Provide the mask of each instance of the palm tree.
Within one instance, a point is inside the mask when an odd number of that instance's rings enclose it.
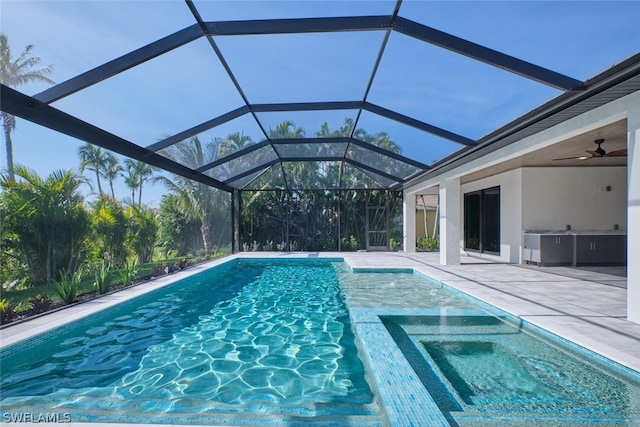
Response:
[[[40,63],[40,58],[31,56],[31,52],[35,45],[28,45],[17,59],[13,61],[7,35],[0,34],[0,83],[10,87],[15,87],[26,84],[36,82],[43,82],[54,84],[56,83],[45,76],[52,73],[53,69],[51,65],[45,67],[35,68]],[[4,112],[0,112],[2,116],[6,146],[7,166],[8,178],[15,181],[13,159],[13,151],[11,134],[15,129],[16,123],[15,116]]]
[[[269,138],[303,138],[305,135],[305,130],[302,128],[296,127],[295,123],[289,121],[285,121],[277,125],[275,129],[269,129]]]
[[[215,153],[212,160],[222,159],[238,151],[248,147],[254,143],[250,136],[244,135],[244,132],[236,132],[229,135],[224,139],[220,138],[214,138],[205,146],[205,151]],[[261,151],[257,150],[249,156],[242,156],[224,163],[216,167],[215,170],[211,170],[212,176],[223,181],[236,175],[241,171],[251,168],[260,162]]]
[[[134,165],[125,162],[125,167],[122,174],[121,175],[124,179],[125,184],[131,191],[131,205],[135,204],[135,191],[138,187],[138,179],[136,175]]]
[[[115,200],[115,194],[113,185],[113,181],[117,178],[124,169],[119,163],[115,155],[111,153],[107,153],[106,164],[103,173],[104,178],[108,179],[111,192],[111,197]]]
[[[100,147],[88,143],[79,148],[78,154],[81,160],[80,166],[80,171],[83,172],[87,169],[91,170],[95,172],[100,197],[104,196],[101,184],[100,177],[103,173],[102,171],[107,167],[111,154],[105,151]]]
[[[210,253],[211,249],[210,232],[211,223],[215,209],[215,199],[217,193],[214,188],[202,183],[197,182],[181,176],[174,176],[173,180],[160,176],[154,179],[161,182],[171,191],[178,196],[179,210],[189,219],[199,221],[205,253]],[[216,142],[209,143],[204,148],[199,138],[196,136],[186,141],[182,141],[172,146],[167,153],[168,157],[188,167],[196,168],[212,161],[217,154]]]
[[[253,141],[250,136],[244,135],[244,132],[236,132],[227,136],[226,140],[223,140],[220,148],[220,156],[224,156],[236,152],[253,144]]]
[[[152,166],[145,163],[141,161],[135,161],[131,159],[126,159],[125,164],[127,171],[129,175],[128,179],[134,179],[137,185],[138,195],[138,205],[141,205],[142,192],[143,184],[148,181],[153,175],[156,169]],[[134,202],[133,197],[133,190],[132,193],[132,203]],[[126,184],[131,188],[130,183]]]
[[[284,168],[283,170],[287,169],[286,171],[288,183],[294,186],[302,187],[313,179],[309,179],[310,170],[313,174],[313,165],[316,163],[300,162],[296,162],[289,168]],[[294,122],[289,121],[285,121],[277,125],[275,129],[269,129],[269,138],[290,139],[305,138],[305,129],[296,126]]]

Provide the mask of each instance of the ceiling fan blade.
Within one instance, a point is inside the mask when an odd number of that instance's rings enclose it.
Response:
[[[572,160],[586,160],[590,158],[591,157],[583,156],[578,156],[574,157],[562,158],[557,158],[553,159],[553,161]]]
[[[592,155],[592,157],[602,157],[602,154],[596,151],[588,150],[584,150],[588,153]]]
[[[627,155],[627,150],[626,148],[624,149],[612,151],[606,154],[606,157],[626,157]]]

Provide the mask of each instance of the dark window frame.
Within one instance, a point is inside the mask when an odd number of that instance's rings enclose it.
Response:
[[[501,243],[500,231],[501,219],[501,211],[500,186],[496,186],[488,188],[465,193],[463,199],[463,212],[464,248],[468,251],[496,255],[500,255]],[[489,196],[497,196],[497,205],[489,201]],[[477,238],[477,244],[469,245],[473,238]],[[478,221],[474,224],[470,224],[471,220]],[[474,206],[478,211],[470,211]],[[494,209],[493,213],[488,210],[493,207]],[[495,242],[489,242],[492,237]],[[477,201],[471,199],[477,197]],[[497,251],[492,249],[497,247]]]

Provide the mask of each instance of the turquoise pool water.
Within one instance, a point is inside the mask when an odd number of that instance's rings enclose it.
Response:
[[[640,425],[640,375],[586,352],[574,351],[549,337],[538,336],[525,329],[512,318],[492,315],[486,312],[469,310],[465,315],[382,316],[383,322],[442,411],[452,423],[462,426],[528,425],[537,424],[571,426],[598,425]]]
[[[55,412],[69,415],[72,421],[187,423],[212,424],[230,422],[272,424],[340,420],[361,425],[381,425],[380,411],[365,376],[364,366],[358,357],[348,313],[342,298],[336,272],[343,264],[330,259],[285,261],[263,260],[234,261],[92,316],[20,346],[3,350],[1,361],[2,414]]]
[[[339,259],[236,260],[1,351],[1,416],[42,415],[65,421],[195,424],[383,426],[388,415],[392,425],[428,425],[443,414],[452,426],[534,425],[569,426],[640,425],[640,375],[539,331],[514,318],[421,275],[404,270],[382,272],[374,269],[354,273]],[[376,378],[369,378],[359,357],[350,322],[360,331],[376,331],[363,338],[368,355],[383,355],[386,347],[395,349],[395,357],[367,357]],[[423,388],[428,391],[426,406],[415,405],[413,400]],[[409,382],[411,368],[419,378]],[[408,359],[397,369],[402,354]],[[375,381],[378,397],[371,391]],[[382,410],[377,398],[386,403]]]

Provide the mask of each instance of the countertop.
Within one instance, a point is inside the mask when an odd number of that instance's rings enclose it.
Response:
[[[555,235],[625,235],[627,234],[626,230],[615,230],[611,229],[609,230],[525,230],[524,233],[527,234]]]

